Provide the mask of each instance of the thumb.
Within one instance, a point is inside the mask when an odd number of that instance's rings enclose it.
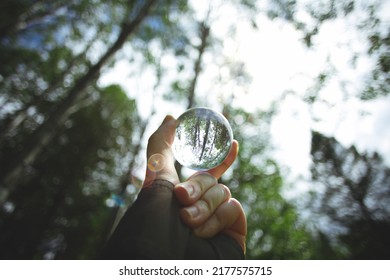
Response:
[[[150,137],[148,142],[147,153],[148,159],[152,155],[158,153],[164,153],[170,150],[174,140],[177,120],[173,117],[171,115],[167,115],[164,119],[162,123],[159,127]]]
[[[148,142],[147,153],[147,167],[144,185],[145,186],[149,184],[154,180],[158,179],[162,179],[167,180],[175,184],[179,183],[179,179],[174,166],[175,160],[171,149],[174,139],[177,120],[173,116],[167,115],[164,120],[160,126],[150,137]]]

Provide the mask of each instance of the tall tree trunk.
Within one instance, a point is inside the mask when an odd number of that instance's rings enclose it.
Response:
[[[45,122],[31,135],[30,144],[19,158],[8,168],[0,182],[0,205],[5,202],[9,194],[16,186],[19,177],[20,178],[25,167],[33,164],[36,160],[41,152],[50,142],[56,134],[56,129],[67,119],[69,109],[86,94],[85,90],[89,84],[98,78],[101,69],[116,52],[121,48],[128,38],[136,29],[146,17],[156,0],[149,0],[142,8],[134,19],[130,22],[123,22],[121,32],[115,42],[107,51],[96,64],[91,67],[85,75],[78,80],[68,93],[66,98],[57,106],[52,111]]]
[[[189,109],[193,107],[195,103],[195,95],[197,83],[200,74],[202,70],[202,59],[208,44],[208,40],[210,32],[210,29],[204,21],[200,25],[199,30],[201,42],[197,49],[198,49],[198,56],[194,64],[194,75],[189,88],[188,103],[187,109]]]
[[[196,88],[199,76],[202,70],[202,59],[206,49],[208,45],[208,41],[210,33],[210,28],[207,24],[205,20],[204,22],[200,23],[199,29],[200,37],[201,41],[199,46],[197,47],[198,53],[198,54],[197,58],[194,64],[194,75],[189,87],[187,109],[194,107],[195,103],[195,98]],[[176,160],[175,165],[175,166],[178,176],[179,174],[179,178],[181,178],[181,174],[182,166]]]

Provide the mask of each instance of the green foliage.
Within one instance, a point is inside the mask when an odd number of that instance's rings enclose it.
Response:
[[[134,125],[133,121],[136,114],[134,101],[129,100],[121,88],[117,86],[111,86],[96,92],[99,96],[93,104],[80,110],[71,117],[65,124],[54,141],[34,166],[29,170],[28,178],[10,198],[9,204],[15,205],[15,210],[9,213],[2,213],[3,219],[7,222],[0,224],[3,233],[1,238],[2,258],[39,258],[51,257],[77,259],[94,258],[105,239],[105,223],[110,218],[108,209],[105,204],[105,200],[118,188],[118,179],[123,172],[122,167],[124,158],[131,143],[131,136]]]
[[[87,86],[81,89],[87,93],[75,103],[65,103],[76,82],[82,80],[99,58],[114,41],[121,30],[133,21],[145,5],[145,1],[94,1],[93,5],[88,1],[26,1],[2,1],[0,29],[0,80],[1,106],[0,125],[2,129],[0,140],[1,168],[0,175],[6,174],[9,164],[20,164],[18,156],[26,153],[26,147],[30,147],[30,137],[56,112],[52,109],[68,105],[66,119],[57,125],[55,132],[45,132],[56,135],[33,162],[24,168],[25,174],[19,177],[1,209],[1,258],[94,258],[105,239],[114,219],[112,209],[108,208],[105,202],[113,194],[126,191],[126,179],[128,175],[129,161],[133,161],[139,151],[131,147],[139,144],[133,133],[137,131],[142,139],[141,125],[135,102],[128,99],[123,89],[115,85],[101,89],[96,86],[96,77],[88,78]],[[184,46],[179,44],[179,14],[187,11],[187,1],[178,0],[160,3],[151,10],[144,24],[140,25],[132,43],[134,49],[148,54],[146,62],[155,66],[158,62],[148,44],[153,39],[160,41],[163,48],[174,48],[177,55]],[[172,30],[170,37],[165,36],[167,30]],[[1,197],[3,188],[9,186],[0,185]]]
[[[230,178],[223,178],[223,182],[230,188],[234,197],[241,201],[246,212],[248,225],[247,254],[247,259],[307,259],[314,258],[315,251],[313,238],[300,219],[296,208],[293,203],[286,200],[282,194],[286,185],[278,166],[272,159],[270,154],[269,133],[269,123],[272,116],[263,112],[258,112],[250,114],[242,110],[232,110],[227,110],[229,119],[233,126],[234,136],[240,143],[239,155],[234,167],[234,171]]]
[[[288,21],[292,21],[294,19],[294,15],[296,11],[296,2],[298,1],[292,0],[279,0],[277,1],[272,1],[270,2],[270,6],[267,12],[268,17],[272,18],[270,19],[280,18]]]
[[[366,88],[361,94],[361,100],[369,100],[389,95],[390,89],[390,31],[386,34],[381,33],[373,31],[376,32],[369,36],[370,46],[368,51],[370,55],[376,57],[377,61],[376,67],[372,73],[370,78],[367,82]]]
[[[128,98],[123,89],[116,85],[100,89],[96,83],[100,73],[96,73],[82,90],[87,93],[67,108],[68,115],[57,124],[54,137],[32,164],[24,166],[24,172],[18,174],[16,185],[0,210],[0,258],[45,258],[86,259],[95,257],[115,219],[116,208],[106,204],[112,194],[124,195],[123,199],[132,200],[125,196],[131,170],[141,149],[146,124],[141,119],[135,101]],[[273,116],[271,111],[249,113],[244,109],[234,108],[232,99],[230,104],[222,104],[226,117],[232,122],[235,138],[240,142],[240,153],[233,170],[224,175],[222,181],[231,188],[233,196],[240,200],[244,207],[248,218],[247,258],[251,259],[388,258],[388,253],[382,249],[388,247],[388,189],[380,186],[388,186],[389,171],[377,155],[370,156],[359,154],[354,148],[346,149],[317,135],[313,135],[313,182],[321,183],[326,191],[312,193],[313,209],[322,218],[326,216],[330,229],[316,231],[317,224],[309,230],[293,201],[286,200],[282,193],[289,185],[271,154],[269,127]],[[0,3],[0,178],[4,174],[11,163],[19,163],[18,158],[31,143],[31,135],[52,117],[57,106],[63,105],[74,85],[83,78],[115,41],[123,28],[129,25],[148,2],[139,0],[92,1],[86,0],[55,1],[5,0]],[[229,68],[230,75],[217,83],[229,85],[231,81],[242,87],[251,82],[244,70],[244,65],[218,55],[224,42],[218,42],[213,33],[213,18],[196,19],[187,0],[157,1],[126,43],[126,50],[104,63],[107,70],[119,57],[134,62],[134,77],[143,71],[155,74],[154,94],[178,105],[187,99],[189,104],[207,104],[208,100],[201,100],[197,95],[196,84],[207,65],[201,58],[204,53],[210,55],[223,66]],[[300,2],[291,0],[269,1],[262,10],[257,0],[231,0],[230,4],[255,28],[257,12],[263,12],[273,19],[290,23],[302,32],[302,39],[307,47],[313,47],[323,24],[362,10],[362,1],[311,1],[303,7]],[[369,42],[368,55],[377,62],[364,91],[356,94],[365,100],[386,96],[389,92],[389,35],[378,15],[380,4],[367,5],[367,19],[360,25]],[[304,98],[311,105],[323,100],[317,96],[334,75],[334,71],[324,71],[318,75]],[[303,9],[310,16],[307,21],[297,17],[297,9]]]
[[[2,18],[2,23],[7,26],[13,25],[0,38],[0,86],[2,97],[17,108],[35,110],[39,113],[46,114],[53,103],[64,97],[67,91],[77,78],[84,74],[92,63],[89,54],[91,45],[98,42],[102,38],[108,38],[111,31],[108,26],[118,25],[118,22],[104,22],[104,26],[107,28],[106,32],[98,27],[103,25],[100,17],[95,16],[95,7],[89,5],[89,1],[53,1],[46,3],[48,1],[6,1],[5,6],[9,2],[19,8],[14,11],[19,14],[12,19]],[[15,111],[11,110],[10,119]],[[7,14],[7,9],[1,11]],[[91,24],[88,29],[87,23]]]
[[[390,255],[387,249],[390,245],[388,239],[390,231],[390,170],[384,163],[381,157],[375,153],[371,155],[359,153],[355,147],[346,148],[341,145],[333,138],[329,138],[317,132],[313,132],[311,153],[313,161],[312,170],[313,186],[317,186],[316,190],[312,192],[311,209],[316,215],[315,220],[319,221],[325,218],[329,220],[326,227],[319,228],[327,235],[337,251],[341,253],[340,257],[351,259],[388,259]]]

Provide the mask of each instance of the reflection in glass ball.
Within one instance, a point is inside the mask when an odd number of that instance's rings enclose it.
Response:
[[[229,123],[223,115],[213,110],[206,108],[192,108],[183,113],[178,119],[178,123],[176,130],[175,138],[173,144],[173,152],[176,159],[180,164],[191,169],[200,170],[207,170],[217,166],[222,163],[230,151],[233,139],[233,134]]]

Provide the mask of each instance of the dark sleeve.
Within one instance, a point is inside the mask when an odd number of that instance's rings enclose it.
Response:
[[[108,241],[100,257],[102,259],[244,259],[244,255],[242,250],[238,243],[233,239],[225,235],[218,235],[210,239],[204,239],[194,236],[191,231],[181,220],[179,214],[179,205],[173,194],[173,184],[164,180],[155,180],[151,185],[143,188],[140,192],[136,200],[123,217],[112,235]]]

